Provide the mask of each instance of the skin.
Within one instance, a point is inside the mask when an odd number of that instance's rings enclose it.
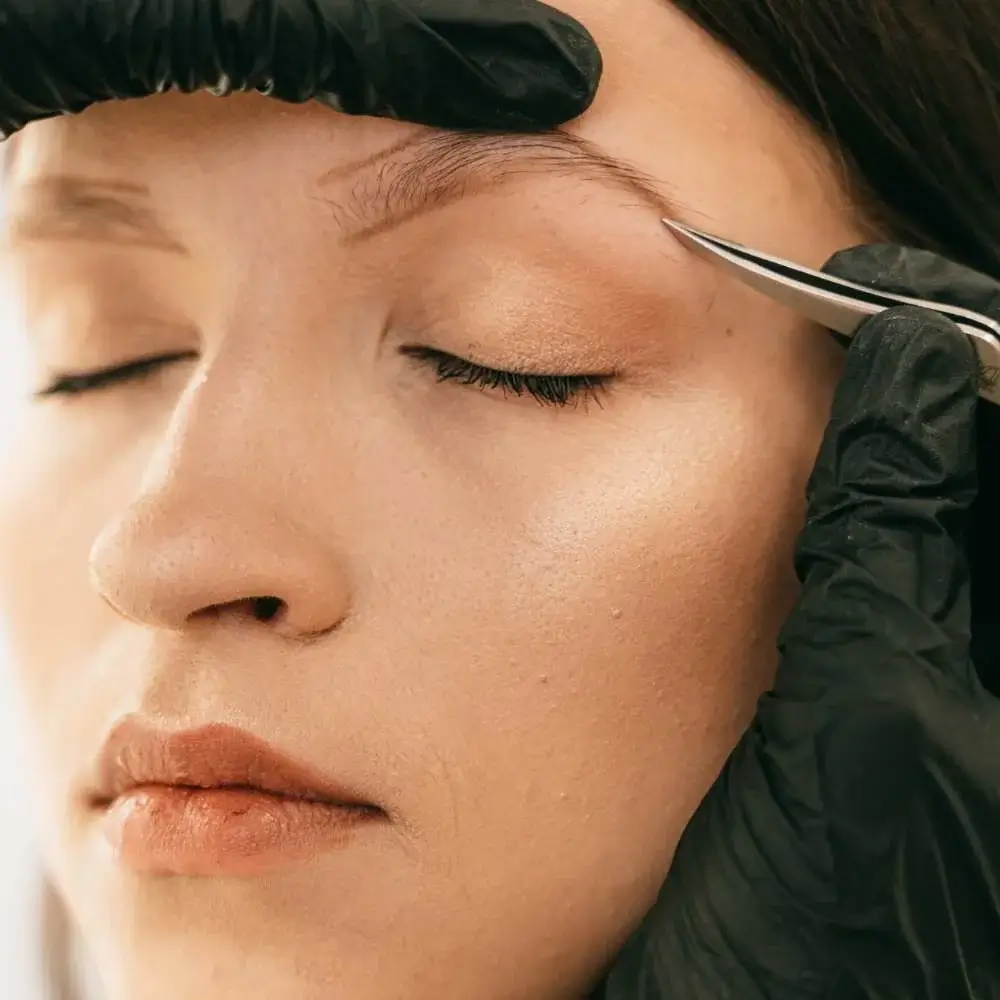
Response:
[[[343,117],[319,106],[289,107],[258,96],[165,95],[32,125],[22,134],[9,183],[10,218],[31,208],[28,181],[63,170],[145,182],[189,256],[80,240],[8,238],[4,264],[26,331],[24,397],[56,369],[95,367],[162,350],[197,350],[199,357],[90,396],[25,401],[0,479],[0,602],[31,728],[49,862],[114,1000],[389,1000],[581,997],[654,900],[681,832],[773,676],[776,634],[796,594],[790,558],[841,357],[829,337],[686,253],[633,198],[586,182],[531,175],[354,245],[344,242],[336,210],[347,188],[317,192],[320,174],[393,144],[413,126]],[[606,56],[606,79],[595,107],[569,128],[655,176],[695,225],[813,266],[864,238],[832,162],[818,141],[750,75],[667,4],[618,4],[575,0],[564,7],[590,27]],[[108,728],[130,711],[170,729],[223,722],[247,729],[365,793],[393,818],[347,847],[256,878],[152,878],[126,870],[110,856],[81,794]],[[447,382],[398,351],[415,342],[498,367],[620,372],[600,402],[560,408]],[[287,603],[276,621],[255,621],[246,598],[272,594]]]

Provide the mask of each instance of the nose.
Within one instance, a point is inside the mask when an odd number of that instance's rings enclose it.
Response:
[[[350,603],[348,577],[338,542],[329,483],[312,480],[302,433],[293,431],[288,410],[279,398],[257,406],[247,402],[247,385],[242,384],[242,407],[225,406],[225,387],[207,378],[175,408],[172,422],[148,468],[138,495],[108,522],[91,549],[90,578],[102,598],[124,618],[150,627],[178,631],[200,620],[223,617],[244,627],[267,628],[292,637],[314,637],[335,629],[347,616]],[[290,432],[282,438],[282,421]],[[329,453],[321,467],[329,469]],[[313,470],[321,466],[313,454]]]

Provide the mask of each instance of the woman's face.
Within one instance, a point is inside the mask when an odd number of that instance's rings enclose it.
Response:
[[[372,161],[421,129],[261,98],[166,95],[32,125],[16,141],[7,192],[6,261],[27,344],[23,411],[1,476],[0,598],[33,732],[50,864],[115,999],[274,1000],[580,997],[654,900],[680,834],[772,677],[776,633],[795,593],[789,559],[839,363],[831,338],[692,257],[663,230],[655,205],[623,183],[523,138],[499,168],[481,148],[463,197],[422,190],[458,176],[462,152],[410,145]],[[668,6],[565,3],[594,32],[606,56],[606,79],[596,106],[568,130],[651,175],[693,224],[812,265],[861,237],[831,164],[807,130],[722,51]],[[169,871],[139,851],[112,853],[89,792],[103,740],[122,719],[170,733],[223,723],[246,731],[353,790],[383,813],[317,853],[199,855]],[[67,372],[87,372],[153,356],[175,359],[92,390],[32,396]],[[575,377],[511,383],[462,365]]]

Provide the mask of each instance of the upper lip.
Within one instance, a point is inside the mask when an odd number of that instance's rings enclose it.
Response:
[[[199,788],[237,787],[258,789],[271,794],[338,805],[377,808],[356,793],[284,754],[263,740],[245,731],[226,725],[214,724],[186,731],[170,732],[155,729],[136,717],[128,717],[114,727],[104,744],[97,762],[97,776],[91,799],[94,805],[106,805],[135,788],[151,784]]]

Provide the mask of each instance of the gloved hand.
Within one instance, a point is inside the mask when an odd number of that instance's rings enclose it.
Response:
[[[594,996],[604,1000],[974,1000],[1000,997],[1000,703],[983,687],[970,657],[970,635],[984,623],[996,634],[997,604],[986,623],[973,620],[970,608],[969,548],[977,486],[975,420],[978,367],[973,350],[958,328],[937,313],[905,306],[874,316],[856,334],[808,492],[808,520],[796,552],[802,595],[780,638],[781,662],[773,690],[759,701],[757,716],[685,832],[659,899]],[[827,265],[828,272],[880,288],[965,306],[1000,318],[1000,285],[927,253],[880,246],[842,252]]]
[[[145,96],[165,90],[259,90],[291,103],[317,99],[345,112],[393,118],[446,128],[525,130],[549,128],[579,116],[592,102],[601,73],[601,56],[589,33],[571,17],[532,0],[0,0],[0,137],[11,134],[30,121],[64,112],[77,112],[98,101]]]

